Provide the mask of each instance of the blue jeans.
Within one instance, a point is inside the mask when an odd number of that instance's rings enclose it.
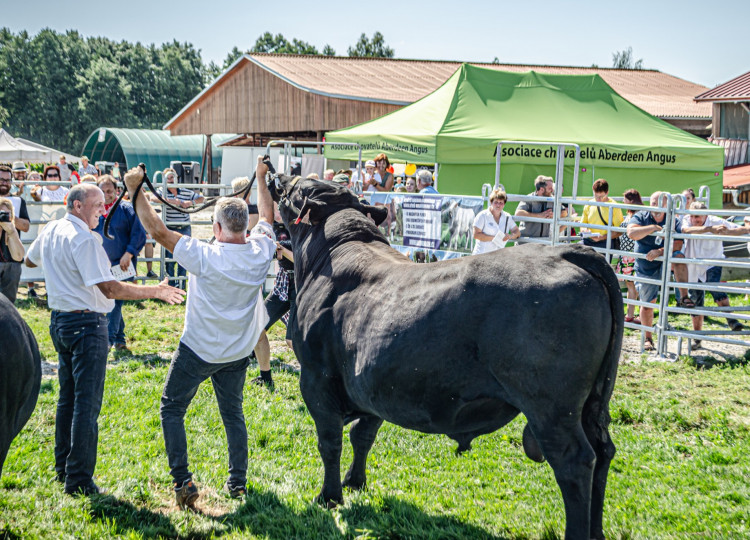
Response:
[[[58,373],[60,392],[57,405],[55,439],[55,469],[59,476],[65,476],[65,487],[67,491],[92,483],[97,455],[98,429],[97,422],[102,403],[108,347],[106,314],[97,313],[71,313],[51,311],[50,334],[55,348],[58,353],[59,366]]]
[[[165,267],[165,277],[186,277],[186,269],[175,262],[166,262]],[[185,236],[191,236],[191,225],[179,226],[170,225],[168,228]],[[173,286],[185,289],[187,288],[187,284],[185,280],[181,281],[169,279],[169,284]],[[173,253],[165,249],[165,258],[169,259],[173,257]],[[175,266],[177,267],[175,274]]]
[[[108,339],[110,347],[117,344],[126,344],[125,331],[125,324],[122,315],[122,310],[123,300],[115,300],[115,305],[112,311],[107,315],[108,323]],[[133,282],[133,278],[122,281]]]
[[[184,423],[184,416],[201,383],[210,377],[214,390],[227,437],[229,461],[229,484],[233,486],[245,486],[246,478],[248,449],[247,444],[247,431],[242,407],[243,401],[243,391],[249,359],[248,357],[232,362],[222,363],[209,363],[202,360],[188,347],[180,342],[171,362],[161,400],[160,413],[165,444],[171,474],[176,484],[181,485],[184,481],[192,478],[192,474],[188,469],[187,441]]]

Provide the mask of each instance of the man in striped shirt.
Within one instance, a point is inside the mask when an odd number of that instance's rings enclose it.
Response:
[[[203,195],[176,185],[177,174],[173,168],[166,168],[163,173],[167,183],[173,185],[167,187],[165,195],[163,187],[157,189],[159,194],[169,202],[183,208],[190,208],[205,201]],[[186,236],[191,236],[190,215],[182,213],[167,206],[165,216],[167,228]],[[166,263],[166,277],[186,277],[186,269],[173,261]],[[170,284],[184,289],[187,285],[185,280],[170,280]],[[165,257],[170,260],[173,256],[172,252],[166,251]],[[175,274],[175,265],[177,269]]]

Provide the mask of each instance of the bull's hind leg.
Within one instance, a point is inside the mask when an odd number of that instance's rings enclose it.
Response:
[[[377,433],[383,422],[382,419],[376,416],[368,415],[359,418],[353,422],[350,431],[350,439],[353,449],[353,459],[350,467],[344,478],[343,486],[358,490],[363,488],[366,484],[366,462],[368,454],[375,440]]]
[[[616,449],[608,430],[610,420],[608,411],[600,414],[585,407],[583,417],[583,426],[587,437],[596,455],[596,463],[593,474],[591,509],[591,519],[590,538],[604,539],[603,524],[603,510],[606,486],[610,464],[615,455]]]
[[[342,445],[343,420],[337,417],[329,416],[323,419],[313,416],[315,421],[318,440],[318,449],[324,466],[324,477],[322,489],[316,500],[320,503],[332,508],[338,504],[343,503],[343,492],[341,483],[340,464]]]
[[[589,539],[592,482],[595,454],[578,419],[564,418],[541,423],[529,419],[529,424],[535,437],[539,444],[544,455],[552,468],[561,491],[564,503],[566,516],[566,539]]]

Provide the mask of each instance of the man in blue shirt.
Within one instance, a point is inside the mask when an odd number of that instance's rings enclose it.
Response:
[[[438,194],[438,192],[432,185],[433,180],[432,175],[429,170],[425,169],[420,169],[417,173],[417,188],[419,193],[426,194]]]
[[[661,279],[662,261],[654,260],[664,255],[664,236],[653,236],[653,233],[662,231],[666,223],[666,213],[645,210],[636,213],[629,221],[626,234],[635,242],[634,252],[646,255],[646,258],[636,258],[635,263],[636,276],[658,280]],[[659,292],[659,285],[637,282],[636,287],[638,291],[640,300],[644,302],[656,303]],[[676,282],[688,282],[688,273],[686,264],[673,264],[672,269]],[[650,202],[651,207],[665,207],[667,203],[666,199],[670,195],[665,192],[656,192],[651,195]],[[653,325],[653,308],[642,307],[640,313],[642,324],[649,327]],[[680,299],[678,303],[685,307],[694,307],[694,303],[689,297],[687,289],[680,288]],[[685,258],[682,252],[683,240],[675,239],[673,245],[674,249],[672,256],[676,258]],[[654,351],[654,346],[651,332],[647,331],[645,349]],[[682,233],[680,219],[675,219],[675,232]]]
[[[103,246],[112,266],[118,265],[123,272],[127,272],[131,265],[135,267],[137,263],[136,257],[146,243],[146,233],[130,203],[122,201],[112,216],[108,232],[113,239],[109,239],[104,236],[104,222],[117,197],[115,181],[111,175],[104,175],[99,180],[97,184],[104,194],[105,201],[104,214],[99,217],[99,225],[93,230],[103,237]],[[114,308],[108,314],[108,338],[110,347],[123,351],[127,350],[125,335],[125,324],[122,315],[122,300],[115,300]],[[133,281],[132,277],[122,281]]]

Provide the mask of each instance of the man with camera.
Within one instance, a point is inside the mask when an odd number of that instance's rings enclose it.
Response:
[[[24,250],[20,240],[20,231],[27,232],[30,227],[29,217],[25,201],[20,196],[10,196],[12,181],[12,170],[3,164],[0,168],[0,198],[4,198],[7,202],[0,210],[0,226],[2,230],[0,234],[0,292],[6,296],[11,302],[15,302],[21,275],[21,264],[23,260]]]
[[[50,334],[59,358],[58,376],[60,389],[56,415],[55,446],[55,467],[57,480],[64,484],[65,493],[91,495],[102,492],[93,480],[97,451],[98,429],[97,421],[102,402],[108,350],[107,314],[114,307],[114,299],[139,299],[156,298],[171,304],[181,302],[184,294],[181,290],[168,286],[165,281],[155,286],[142,286],[116,281],[111,273],[109,260],[101,243],[92,232],[104,208],[104,194],[95,184],[77,184],[68,193],[65,217],[48,224],[30,247],[26,259],[27,267],[43,266],[49,305],[51,309]]]
[[[202,382],[210,378],[213,386],[227,437],[229,460],[229,476],[225,486],[231,497],[239,498],[246,495],[247,447],[247,431],[242,407],[244,386],[249,358],[269,317],[263,303],[262,289],[271,262],[276,253],[271,196],[265,181],[268,167],[262,156],[257,165],[259,222],[247,238],[248,210],[246,202],[238,198],[221,198],[214,207],[213,231],[216,241],[212,244],[169,230],[148,203],[143,191],[136,192],[143,179],[143,171],[138,168],[131,169],[124,177],[134,207],[145,229],[163,248],[172,252],[176,261],[190,272],[188,280],[188,296],[183,334],[170,366],[162,396],[160,412],[167,456],[173,479],[176,502],[181,508],[192,507],[199,495],[188,466],[187,439],[184,422],[186,411]]]

